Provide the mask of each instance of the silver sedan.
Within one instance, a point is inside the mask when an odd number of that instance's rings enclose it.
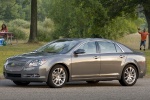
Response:
[[[85,39],[61,39],[53,41],[47,44],[32,52],[20,55],[15,56],[8,58],[5,64],[4,65],[4,75],[6,79],[10,79],[11,80],[17,85],[27,85],[31,82],[46,82],[48,86],[52,87],[53,88],[59,88],[65,85],[66,82],[73,81],[85,81],[88,83],[96,83],[100,81],[119,80],[120,84],[124,86],[131,86],[135,84],[138,78],[142,78],[146,73],[146,61],[145,57],[142,53],[134,51],[124,45],[110,40],[97,38],[89,38]]]

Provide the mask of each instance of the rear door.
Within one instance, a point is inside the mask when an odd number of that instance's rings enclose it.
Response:
[[[118,45],[113,43],[114,42],[102,41],[98,41],[98,44],[100,48],[100,72],[101,77],[117,77],[119,74],[120,76],[120,74],[122,70],[122,65],[126,57],[122,50],[121,49]]]

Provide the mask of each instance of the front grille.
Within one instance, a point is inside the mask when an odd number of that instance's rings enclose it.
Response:
[[[6,70],[11,71],[21,71],[24,67],[26,63],[27,62],[9,62],[6,66]]]
[[[7,77],[21,77],[21,74],[15,74],[7,73]]]

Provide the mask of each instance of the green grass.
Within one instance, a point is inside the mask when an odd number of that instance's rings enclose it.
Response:
[[[34,44],[20,43],[19,44],[11,45],[4,46],[0,46],[0,74],[2,74],[3,70],[3,66],[7,58],[13,56],[24,53],[30,52],[34,50],[43,45],[44,45],[44,43]]]
[[[145,53],[147,61],[147,75],[150,75],[150,50],[146,51]]]

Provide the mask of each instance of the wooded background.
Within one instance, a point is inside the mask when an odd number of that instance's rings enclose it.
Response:
[[[146,28],[150,32],[150,0],[0,0],[0,24],[5,23],[8,27],[9,31],[11,31],[20,39],[29,39],[29,42],[40,41],[50,41],[54,39],[58,39],[59,37],[70,38],[76,38],[97,37],[101,37],[115,40],[127,34],[136,33],[137,31],[137,27]],[[37,20],[37,30],[36,28],[36,24],[32,24]],[[150,44],[150,38],[148,43]],[[31,15],[34,16],[32,19]],[[37,14],[36,12],[37,9]],[[149,47],[150,50],[150,45]]]

